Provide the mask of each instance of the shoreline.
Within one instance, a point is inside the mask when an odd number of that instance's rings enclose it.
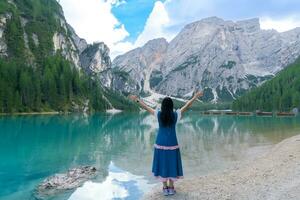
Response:
[[[0,116],[17,116],[32,115],[56,115],[65,114],[69,114],[67,113],[63,113],[56,111],[51,111],[49,112],[30,112],[14,113],[0,113]]]
[[[299,199],[300,195],[300,134],[284,140],[279,143],[274,145],[272,148],[256,158],[254,160],[250,159],[244,163],[240,163],[232,169],[225,170],[221,172],[200,177],[182,180],[175,184],[177,192],[177,195],[166,197],[171,200],[178,200],[187,199],[191,200],[196,199],[225,200],[225,199],[238,200],[250,199],[253,200],[266,200],[270,199],[275,200],[286,199],[290,199],[294,200]],[[161,186],[160,183],[157,187],[145,194],[143,199],[150,200],[157,200],[166,199],[161,193]]]
[[[85,112],[64,112],[54,111],[50,111],[48,112],[31,112],[13,113],[0,113],[0,116],[16,116],[35,115],[60,115],[71,114],[75,113],[86,114],[86,113]],[[103,113],[114,114],[118,114],[124,112],[132,113],[132,111],[128,111],[115,109],[109,109],[107,110],[95,113]],[[190,111],[193,112],[201,112],[199,113],[203,116],[231,116],[231,115],[220,114],[216,115],[212,114],[203,114],[203,112],[201,111]],[[279,117],[284,118],[284,117],[288,118],[297,117],[297,115],[293,116],[269,116],[272,117]],[[254,117],[254,115],[232,115],[232,116],[249,117]],[[136,111],[137,113],[142,111]],[[145,112],[147,111],[143,111],[141,112]],[[91,113],[87,113],[88,114],[92,114]],[[261,115],[260,117],[262,117]]]

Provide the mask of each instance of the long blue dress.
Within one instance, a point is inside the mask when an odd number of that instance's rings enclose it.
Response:
[[[183,174],[181,158],[180,151],[176,135],[176,124],[181,116],[180,110],[177,110],[174,114],[175,119],[173,124],[169,127],[163,127],[160,118],[161,111],[156,110],[155,115],[157,117],[159,125],[159,129],[154,147],[154,153],[152,169],[154,176],[158,178],[162,181],[166,181],[170,179],[174,181],[180,178],[183,178]]]

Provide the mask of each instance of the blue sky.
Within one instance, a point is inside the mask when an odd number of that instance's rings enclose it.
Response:
[[[125,25],[126,29],[130,34],[126,39],[127,40],[131,42],[134,42],[138,36],[143,30],[146,22],[149,15],[153,9],[155,1],[156,0],[127,0],[126,3],[120,5],[112,8],[112,12],[121,23]]]
[[[148,40],[160,37],[164,37],[169,41],[181,30],[184,25],[201,19],[206,17],[217,16],[227,20],[240,20],[257,17],[260,18],[261,27],[264,29],[275,29],[281,32],[289,30],[296,27],[300,27],[300,0],[75,0],[59,0],[62,6],[67,20],[75,29],[79,36],[86,39],[90,43],[97,41],[103,41],[111,48],[111,56],[114,57],[127,51],[145,44]]]

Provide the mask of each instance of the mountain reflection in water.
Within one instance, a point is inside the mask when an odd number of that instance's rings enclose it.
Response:
[[[100,173],[96,179],[86,183],[83,187],[54,199],[62,199],[75,198],[79,191],[84,189],[88,184],[103,188],[110,184],[116,186],[123,182],[119,177],[114,177],[114,168],[129,176],[129,183],[116,188],[125,188],[126,192],[120,192],[121,196],[127,194],[128,199],[136,198],[131,191],[136,189],[138,195],[144,192],[143,184],[150,184],[157,183],[151,173],[153,147],[158,126],[155,118],[144,113],[140,114],[134,113],[121,113],[114,115],[107,114],[52,116],[10,116],[0,117],[0,157],[4,162],[0,162],[0,199],[10,200],[15,199],[31,199],[36,185],[45,178],[56,173],[64,172],[69,169],[81,165],[92,165],[98,168]],[[258,154],[271,145],[300,132],[300,121],[299,117],[293,118],[259,117],[233,116],[203,116],[196,112],[185,113],[177,128],[177,135],[181,150],[185,177],[193,177],[215,172],[231,167],[236,163]],[[130,179],[136,181],[131,183]]]

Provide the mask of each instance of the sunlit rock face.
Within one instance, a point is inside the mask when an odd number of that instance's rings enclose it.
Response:
[[[111,61],[109,55],[109,48],[103,43],[94,43],[93,45],[89,45],[80,55],[80,61],[82,66],[88,73],[92,73],[96,74],[102,72],[107,69],[111,67]]]
[[[0,57],[8,56],[7,55],[7,47],[4,35],[5,27],[6,29],[7,19],[8,21],[11,17],[12,16],[8,13],[3,15],[0,15]]]
[[[80,38],[76,33],[72,27],[68,24],[68,28],[71,34],[71,38],[73,43],[76,48],[76,52],[78,57],[71,62],[75,63],[79,63],[80,68],[88,74],[94,77],[100,81],[102,85],[110,89],[112,85],[112,75],[111,66],[110,51],[107,45],[103,42],[99,42],[92,44],[88,44],[85,39]]]
[[[55,18],[57,19],[59,27],[55,30],[52,37],[53,47],[53,52],[50,54],[60,54],[66,59],[75,65],[75,68],[82,69],[89,74],[93,75],[97,75],[101,72],[111,67],[111,61],[109,55],[109,48],[102,42],[92,44],[88,44],[85,39],[80,38],[76,33],[72,27],[68,24],[64,16],[62,8],[55,13]],[[29,41],[32,40],[35,48],[39,48],[40,43],[40,39],[36,33],[28,34],[27,30],[27,25],[31,23],[32,19],[25,15],[20,18],[20,22],[22,27],[23,34],[26,54],[28,54],[28,61],[34,65],[35,59],[34,55],[32,52],[32,48],[29,44]],[[5,36],[5,30],[6,30],[8,21],[11,19],[12,15],[8,10],[8,12],[0,15],[0,57],[8,56],[7,49],[7,42]],[[13,6],[17,8],[17,5],[11,2]]]
[[[91,75],[99,75],[99,73],[111,67],[111,61],[109,55],[110,51],[108,47],[102,42],[92,44],[88,44],[85,39],[80,38],[73,29],[67,22],[63,20],[63,25],[66,30],[70,33],[68,38],[61,34],[55,34],[53,39],[55,51],[60,50],[62,51],[63,55],[77,66],[82,69],[86,72]]]
[[[300,29],[298,28],[287,32],[281,33],[274,30],[261,30],[258,18],[234,22],[225,20],[215,17],[211,17],[186,25],[178,35],[169,43],[162,39],[151,41],[144,46],[136,49],[116,58],[113,62],[113,68],[123,73],[125,83],[115,86],[121,90],[137,90],[140,92],[144,92],[150,89],[162,94],[183,97],[188,97],[193,90],[207,87],[204,99],[207,101],[230,101],[239,96],[251,88],[259,85],[266,80],[272,77],[290,63],[292,63],[300,54]]]
[[[151,75],[157,72],[159,72],[168,47],[168,43],[164,38],[152,40],[145,44],[143,47],[135,49],[121,56],[116,57],[113,62],[113,68],[115,72],[115,80],[114,87],[126,92],[134,93],[139,92],[148,92],[151,87]]]

